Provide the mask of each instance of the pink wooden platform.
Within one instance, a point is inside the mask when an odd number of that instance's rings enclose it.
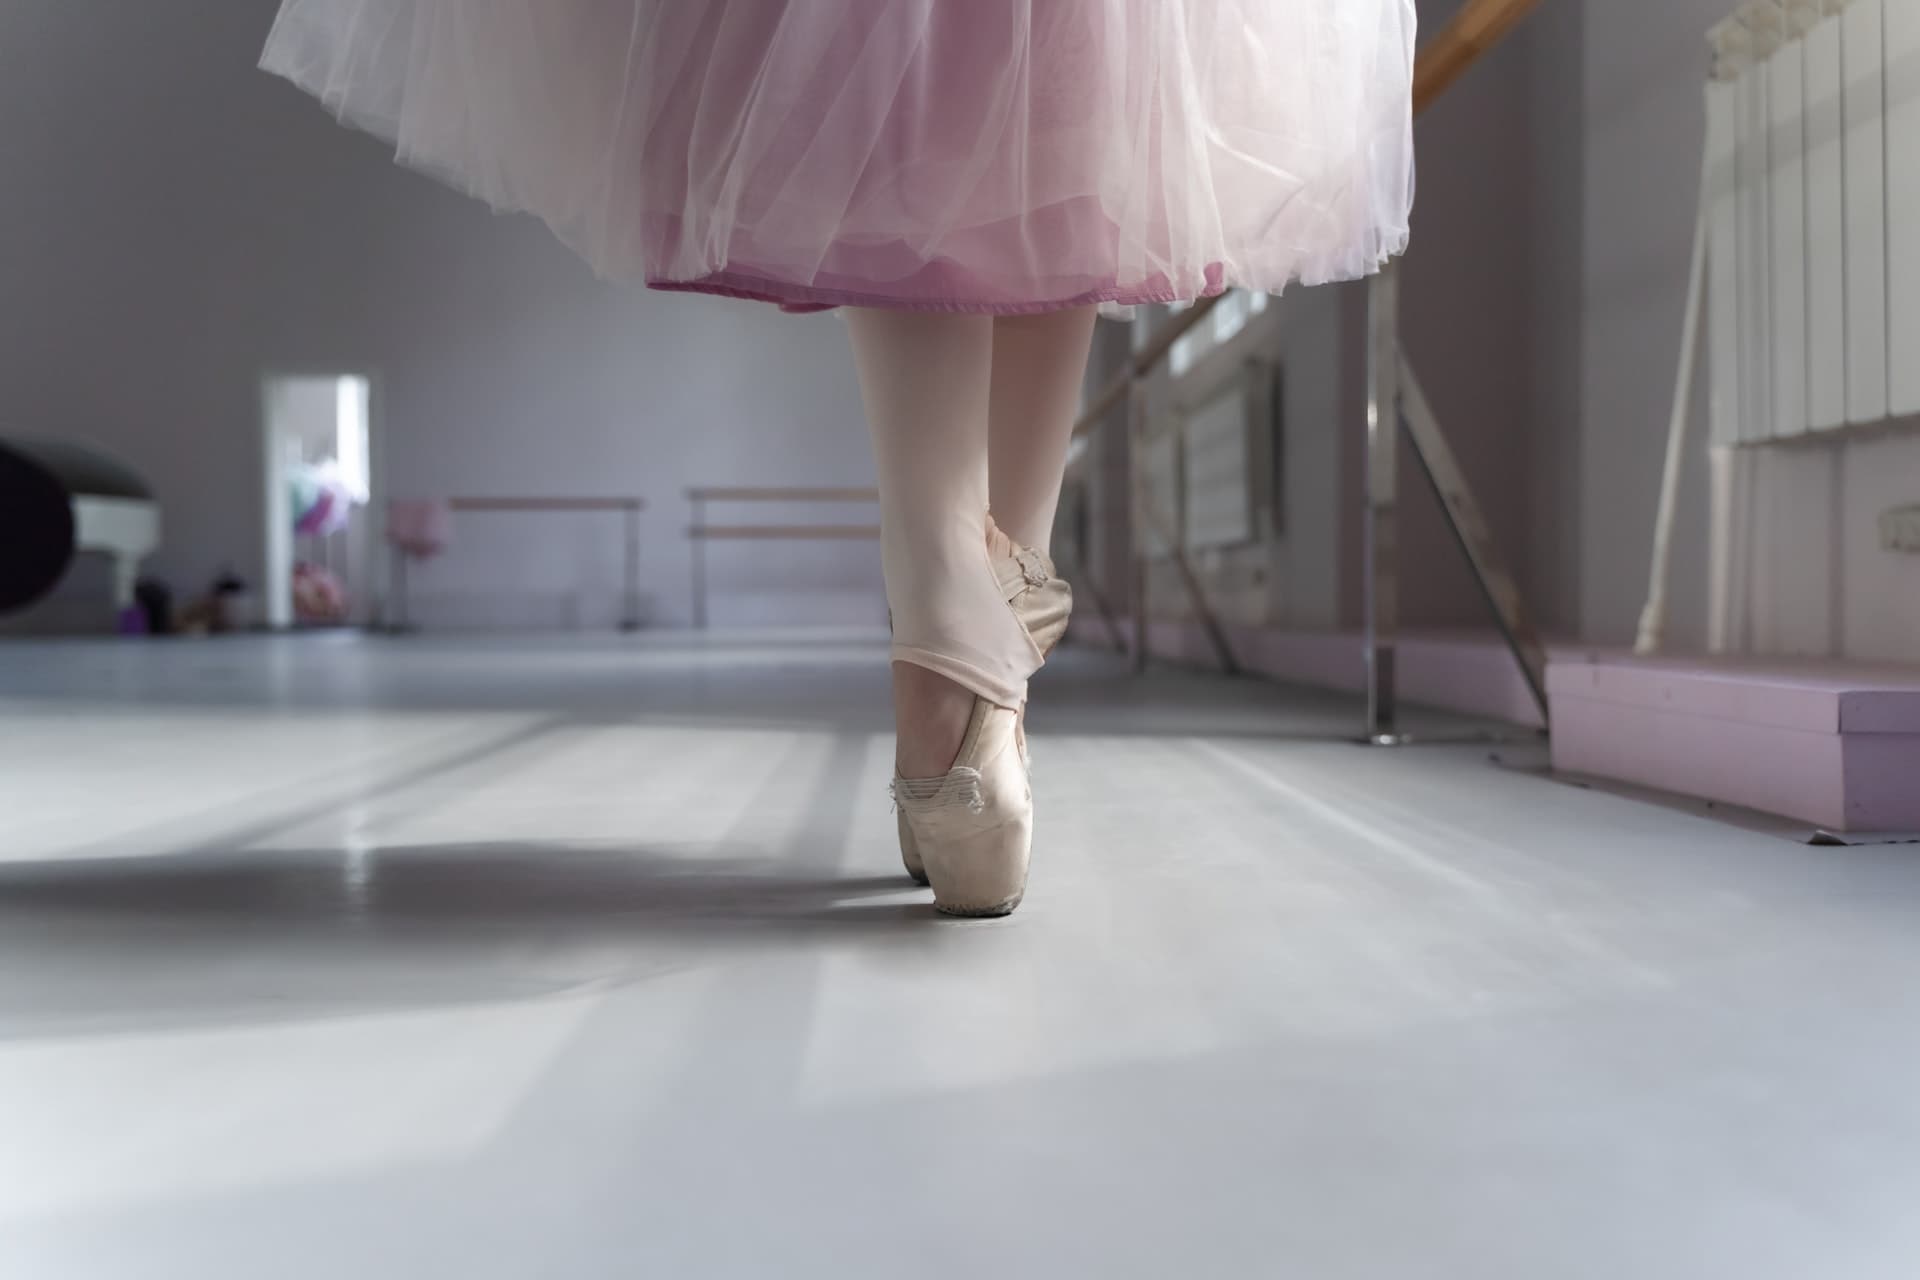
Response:
[[[1636,659],[1623,652],[1551,645],[1548,684],[1554,720],[1554,768],[1772,812],[1837,832],[1920,832],[1920,667],[1889,668],[1830,662],[1771,662],[1701,658]],[[1401,697],[1410,702],[1528,726],[1540,723],[1523,681],[1496,634],[1440,632],[1402,635],[1397,656]],[[1358,632],[1300,632],[1230,626],[1228,639],[1247,670],[1285,681],[1348,691],[1364,689],[1364,669]],[[1157,621],[1148,630],[1155,658],[1211,667],[1215,656],[1197,624]],[[1070,634],[1076,642],[1111,648],[1111,635],[1099,621],[1077,619]]]
[[[1548,684],[1554,720],[1553,764],[1558,769],[1612,778],[1777,813],[1838,832],[1920,831],[1920,670],[1875,668],[1838,663],[1774,663],[1720,659],[1642,659],[1609,655],[1589,661],[1559,661],[1550,666]]]

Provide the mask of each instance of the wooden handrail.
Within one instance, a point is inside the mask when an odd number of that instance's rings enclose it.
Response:
[[[787,502],[868,503],[878,501],[878,490],[870,487],[791,487],[730,486],[726,487],[694,487],[686,489],[686,497],[695,501],[754,502],[758,501]]]
[[[474,512],[575,512],[616,510],[625,511],[639,511],[645,507],[644,499],[632,497],[463,497],[449,499],[447,505],[450,510]]]
[[[1141,350],[1130,356],[1128,367],[1115,376],[1091,402],[1074,426],[1073,435],[1079,435],[1090,429],[1116,404],[1124,398],[1131,383],[1151,371],[1181,337],[1198,324],[1225,295],[1221,294],[1201,299],[1158,331]]]
[[[688,538],[699,540],[878,540],[881,532],[879,525],[692,525],[687,530]]]
[[[581,513],[620,512],[624,531],[623,602],[620,625],[622,631],[637,631],[641,624],[640,569],[640,516],[647,503],[639,496],[557,496],[485,495],[447,498],[444,505],[448,511],[467,513]],[[410,631],[406,597],[407,552],[400,542],[392,542],[392,598],[396,613],[391,625],[397,631]]]
[[[711,542],[782,541],[877,541],[882,533],[878,524],[774,524],[708,523],[708,503],[741,504],[765,502],[851,504],[878,503],[879,494],[876,488],[849,486],[690,486],[684,491],[692,507],[693,521],[686,529],[690,547],[692,617],[695,627],[704,629],[707,624],[707,579],[705,547]]]
[[[1414,71],[1413,112],[1417,117],[1536,7],[1540,0],[1468,0],[1450,22],[1418,52]],[[1178,340],[1200,322],[1227,295],[1223,293],[1201,298],[1162,328],[1090,401],[1072,429],[1075,437],[1091,430],[1126,395],[1129,384],[1150,372]]]
[[[1420,115],[1468,69],[1503,39],[1538,4],[1538,0],[1468,0],[1452,21],[1421,49],[1416,62],[1413,91],[1413,112]]]

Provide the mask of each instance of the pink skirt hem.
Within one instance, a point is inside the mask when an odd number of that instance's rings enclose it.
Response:
[[[848,307],[954,314],[1033,315],[1097,305],[1165,305],[1194,300],[1194,293],[1177,291],[1169,284],[1126,287],[1115,284],[1056,299],[992,299],[981,296],[914,296],[812,286],[774,280],[739,271],[718,271],[692,280],[647,279],[648,288],[666,292],[696,293],[773,304],[790,313],[809,313]],[[1222,269],[1217,266],[1207,269],[1207,284],[1198,297],[1215,296],[1231,287]]]

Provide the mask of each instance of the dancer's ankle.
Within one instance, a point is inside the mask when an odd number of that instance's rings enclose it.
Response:
[[[966,733],[975,695],[964,687],[928,669],[911,663],[897,662],[892,666],[896,735],[896,770],[903,778],[930,778],[945,775],[952,767]]]

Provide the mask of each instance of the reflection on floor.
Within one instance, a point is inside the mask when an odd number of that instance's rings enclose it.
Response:
[[[788,636],[714,641],[261,641],[0,646],[0,1276],[38,1277],[1179,1276],[1266,1277],[1904,1277],[1920,1254],[1920,849],[1823,849],[1542,777],[1537,746],[1442,745],[1380,753],[1348,744],[1357,711],[1343,699],[1168,672],[1135,682],[1110,658],[1067,654],[1038,684],[1032,718],[1041,819],[1028,905],[1004,923],[942,922],[898,871],[889,812],[881,648],[863,638]]]

